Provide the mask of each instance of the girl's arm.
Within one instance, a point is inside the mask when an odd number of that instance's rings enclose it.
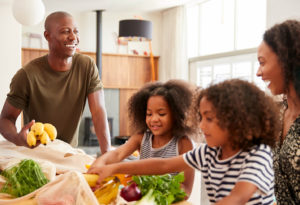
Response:
[[[233,205],[237,205],[246,204],[246,203],[253,195],[258,188],[253,184],[249,182],[238,182],[232,190],[229,196],[225,197],[214,205],[229,205],[227,204]]]
[[[138,175],[160,175],[168,173],[177,172],[182,171],[190,167],[185,163],[182,155],[170,158],[154,158],[139,160],[128,162],[122,162],[108,165],[104,166],[91,167],[88,171],[88,173],[93,173],[99,175],[98,184],[105,178],[113,175],[117,173],[123,174]]]
[[[183,188],[188,196],[191,194],[194,182],[194,176],[195,172],[194,169],[189,166],[185,169],[184,168],[184,173],[185,181],[182,183],[183,187]],[[186,137],[182,137],[184,138],[181,138],[178,145],[179,145],[179,154],[183,154],[193,149],[193,147],[192,143],[190,139]]]
[[[95,160],[91,166],[91,168],[90,169],[95,167],[119,162],[123,160],[135,151],[135,150],[139,149],[142,139],[143,135],[141,134],[137,134],[139,135],[134,135],[129,138],[128,141],[116,149],[114,150],[112,150],[104,154]]]

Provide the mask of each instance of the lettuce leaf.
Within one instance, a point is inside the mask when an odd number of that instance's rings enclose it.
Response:
[[[41,187],[50,181],[45,177],[45,176],[41,168],[38,163],[30,159],[24,159],[18,164],[1,172],[1,175],[5,177],[6,178],[6,182],[5,184],[0,191],[0,192],[5,193],[7,193],[15,197],[20,197],[30,193]]]
[[[169,174],[163,175],[155,175],[133,176],[133,181],[135,181],[140,189],[143,197],[145,195],[151,190],[153,190],[152,194],[155,198],[156,203],[159,205],[167,205],[180,201],[184,200],[184,198],[186,194],[181,188],[181,184],[184,180],[184,176],[183,172],[182,172],[177,175],[173,176]]]

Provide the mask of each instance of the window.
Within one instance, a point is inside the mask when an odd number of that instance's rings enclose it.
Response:
[[[266,26],[266,0],[208,0],[195,5],[187,6],[187,19],[188,53],[188,57],[193,57],[225,52],[256,47],[259,43]]]
[[[217,83],[226,80],[226,79],[237,78],[249,81],[249,82],[253,82],[259,87],[263,90],[269,93],[264,82],[256,76],[256,74],[258,67],[257,57],[254,49],[245,50],[249,53],[248,54],[234,55],[232,53],[228,53],[232,55],[226,56],[217,57],[210,59],[203,59],[207,57],[199,57],[199,60],[190,63],[190,80],[200,86],[204,88],[208,86],[213,83]]]
[[[262,40],[262,36],[266,28],[266,0],[237,0],[236,9],[236,50],[257,47]]]
[[[216,83],[231,78],[239,78],[253,82],[259,86],[262,90],[266,90],[266,87],[262,80],[256,76],[258,65],[256,54],[256,48],[262,40],[262,36],[266,28],[266,0],[204,0],[197,4],[187,6],[187,25],[188,49],[190,80],[196,83],[200,86],[205,87],[212,83]]]
[[[205,55],[216,53],[222,53],[220,52],[230,51],[234,49],[234,0],[225,0],[227,1],[219,0],[211,0],[199,5],[199,47],[198,51],[200,56]]]

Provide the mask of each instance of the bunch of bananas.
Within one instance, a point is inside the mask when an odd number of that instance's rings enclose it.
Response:
[[[116,199],[118,193],[120,182],[120,181],[117,176],[112,176],[104,179],[101,183],[101,187],[94,191],[94,193],[96,197],[98,200],[99,204],[109,204],[114,200]],[[84,176],[90,187],[94,187],[95,186],[99,176],[95,174],[84,174]]]
[[[42,144],[46,145],[50,140],[53,141],[57,136],[57,132],[56,127],[49,123],[42,124],[44,123],[39,122],[35,122],[31,127],[30,132],[28,132],[27,137],[27,144],[30,146],[36,146],[37,141],[39,140]]]
[[[99,177],[97,174],[83,174],[85,179],[89,185],[91,187],[97,186],[96,185],[96,183]],[[132,177],[130,175],[124,174],[117,174],[113,175],[113,176],[117,177],[122,185],[127,186],[128,184],[128,182],[132,181]],[[88,170],[90,166],[91,165],[85,165]]]
[[[89,185],[91,187],[95,187],[96,185],[96,183],[99,177],[97,174],[83,174],[83,175],[85,179]]]
[[[97,199],[99,204],[109,204],[114,200],[116,199],[118,192],[120,183],[119,179],[115,176],[111,177],[109,177],[105,179],[104,178],[103,184],[100,188],[95,191],[94,193]]]

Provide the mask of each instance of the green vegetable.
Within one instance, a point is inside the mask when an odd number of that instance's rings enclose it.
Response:
[[[15,197],[20,197],[32,192],[49,182],[49,181],[45,176],[41,169],[41,168],[38,163],[30,159],[27,159],[23,160],[17,165],[7,169],[1,172],[1,175],[5,177],[6,178],[6,182],[2,189],[1,188],[0,192],[5,193],[7,193]]]
[[[163,175],[141,176],[133,176],[133,178],[132,178],[137,184],[141,191],[142,195],[143,196],[145,196],[152,188],[153,192],[152,194],[155,198],[155,200],[158,205],[168,205],[175,202],[182,201],[186,195],[186,193],[182,190],[180,186],[181,184],[184,180],[184,176],[183,172],[182,172],[177,175],[172,177],[170,174]]]
[[[152,196],[153,190],[154,189],[150,189],[148,193],[144,196],[139,201],[134,204],[137,205],[157,205],[157,202],[156,204],[155,199],[153,195]]]

